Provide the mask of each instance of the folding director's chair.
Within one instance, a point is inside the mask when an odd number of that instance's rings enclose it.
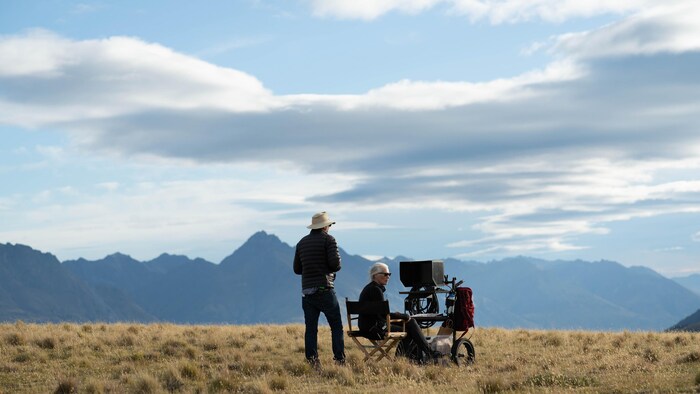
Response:
[[[405,331],[405,321],[401,319],[391,319],[390,316],[388,301],[372,302],[349,301],[346,297],[346,304],[348,327],[347,335],[349,336],[365,355],[363,362],[371,359],[375,361],[379,361],[385,357],[390,360],[395,359],[388,354],[399,342],[407,336],[407,332],[395,332],[391,332],[391,323],[402,323],[404,331]],[[358,320],[359,314],[386,315],[387,332],[383,339],[366,338],[365,333],[353,329],[352,320]],[[371,344],[361,342],[358,338],[363,338],[370,342]]]

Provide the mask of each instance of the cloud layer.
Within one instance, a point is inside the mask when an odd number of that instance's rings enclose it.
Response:
[[[53,128],[69,132],[78,147],[120,155],[173,158],[203,163],[261,163],[287,165],[311,173],[347,176],[347,188],[330,193],[313,192],[307,200],[374,209],[389,207],[401,209],[430,208],[483,214],[476,228],[485,236],[451,244],[459,254],[471,256],[498,251],[573,250],[584,247],[576,241],[579,235],[607,233],[606,223],[672,213],[697,213],[700,200],[700,179],[695,175],[700,167],[700,35],[694,22],[700,14],[698,5],[684,5],[661,9],[650,9],[595,31],[555,37],[549,47],[556,60],[549,67],[511,78],[482,82],[399,81],[358,95],[276,95],[250,74],[216,66],[134,38],[116,37],[103,40],[74,41],[43,31],[0,38],[0,122],[19,126]],[[556,15],[621,12],[641,7],[645,2],[626,2],[614,10],[600,2],[580,10],[567,1],[560,6],[541,2],[529,6],[542,18],[552,6]],[[486,9],[506,21],[515,2],[452,2],[453,8]],[[438,5],[437,1],[377,2],[373,15],[397,8],[415,12]],[[324,2],[324,13],[352,5],[345,2]]]
[[[493,24],[521,22],[537,19],[553,22],[558,22],[577,17],[589,17],[608,13],[622,14],[640,10],[653,6],[655,2],[647,0],[595,1],[559,0],[540,0],[534,1],[512,0],[333,0],[311,0],[310,4],[315,14],[321,17],[333,17],[345,19],[356,19],[371,20],[393,11],[411,14],[416,14],[440,6],[445,6],[449,13],[467,17],[473,20],[487,19]]]

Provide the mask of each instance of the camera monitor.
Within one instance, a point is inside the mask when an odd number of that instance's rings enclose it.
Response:
[[[444,285],[444,268],[443,261],[439,260],[426,260],[422,261],[400,261],[400,280],[405,287],[438,286]]]

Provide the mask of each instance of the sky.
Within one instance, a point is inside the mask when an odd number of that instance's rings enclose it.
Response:
[[[306,232],[313,213],[326,210],[336,223],[331,231],[346,252],[370,257],[453,258],[485,262],[520,255],[550,260],[613,260],[628,266],[646,266],[670,278],[700,272],[700,61],[700,3],[693,1],[616,0],[367,0],[115,1],[25,0],[0,3],[0,243],[22,243],[65,259],[98,259],[118,251],[146,261],[168,252],[219,262],[261,229],[293,246]]]

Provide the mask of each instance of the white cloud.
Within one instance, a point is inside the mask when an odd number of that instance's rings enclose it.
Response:
[[[26,84],[0,99],[0,121],[32,127],[48,123],[87,118],[102,118],[151,109],[195,109],[199,108],[218,109],[237,112],[246,111],[264,111],[272,107],[271,94],[256,78],[237,70],[222,68],[176,52],[157,44],[150,44],[134,38],[116,37],[100,40],[71,41],[46,31],[32,31],[23,35],[0,37],[0,80],[21,77],[26,78]],[[12,94],[23,94],[29,90],[36,90],[34,101],[30,107],[13,100]],[[81,80],[80,84],[73,83],[77,79]]]
[[[693,233],[692,237],[691,237],[694,242],[700,242],[700,232],[698,232],[694,234]]]
[[[510,79],[498,79],[482,83],[463,82],[419,81],[403,80],[373,89],[362,95],[316,95],[310,94],[282,96],[280,99],[288,109],[310,110],[314,107],[324,107],[345,111],[358,110],[363,111],[384,108],[392,110],[418,110],[422,111],[439,110],[480,103],[512,101],[529,97],[531,93],[529,86],[544,83],[552,83],[576,79],[582,74],[575,64],[565,61],[551,63],[546,69],[528,72]]]
[[[445,2],[452,5],[453,12],[467,16],[473,20],[487,19],[494,24],[530,21],[539,19],[550,22],[562,22],[571,18],[584,17],[591,17],[604,14],[624,14],[644,9],[654,4],[652,0],[628,0],[614,1],[594,0],[590,1],[568,0],[453,0]]]
[[[314,14],[318,16],[327,16],[348,19],[357,19],[372,20],[386,13],[396,10],[402,12],[413,14],[429,9],[442,1],[440,0],[310,0]]]
[[[539,19],[551,22],[561,22],[568,19],[579,17],[591,17],[604,14],[624,14],[645,9],[658,3],[651,0],[622,0],[614,1],[592,0],[588,1],[570,0],[408,0],[310,0],[311,6],[315,15],[325,17],[332,17],[350,19],[372,20],[391,12],[400,12],[410,14],[414,14],[434,8],[441,5],[447,7],[450,13],[466,16],[473,21],[487,19],[494,24],[519,22]]]
[[[624,20],[593,31],[565,34],[557,38],[556,42],[552,48],[554,52],[577,57],[618,57],[632,55],[648,55],[660,53],[679,53],[700,50],[700,25],[696,22],[700,17],[700,5],[696,2],[683,2],[650,7]]]
[[[382,260],[385,256],[379,255],[362,255],[362,257],[368,260],[373,261],[378,261]]]
[[[60,76],[57,70],[71,63],[71,53],[64,51],[65,46],[70,44],[70,41],[46,31],[37,30],[23,36],[0,36],[0,76],[18,76],[31,75],[46,78]],[[33,49],[27,52],[28,47]]]

